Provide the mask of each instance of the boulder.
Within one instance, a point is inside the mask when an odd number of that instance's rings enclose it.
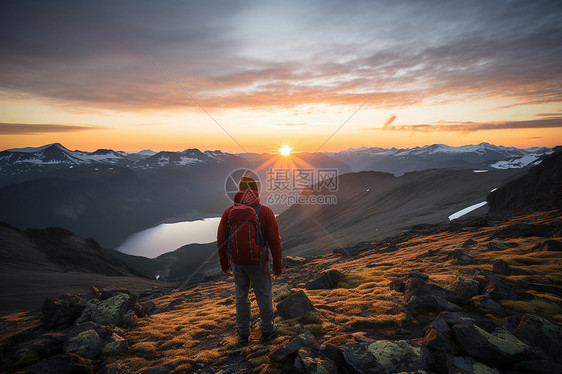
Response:
[[[88,329],[90,330],[83,331],[69,338],[68,339],[64,347],[65,353],[73,353],[85,358],[92,359],[98,356],[104,344],[103,340],[100,337],[93,329]]]
[[[491,278],[488,282],[484,289],[484,292],[489,294],[494,300],[500,300],[504,299],[511,300],[519,300],[516,291],[506,284],[502,279],[498,278]]]
[[[493,242],[489,242],[487,246],[489,251],[502,251],[506,250],[510,248],[509,245],[506,244],[502,242],[495,241]]]
[[[76,321],[78,323],[86,322],[91,320],[91,316],[92,314],[96,309],[100,302],[97,298],[93,298],[89,300],[88,300],[80,316]]]
[[[433,362],[434,358],[427,348],[418,346],[409,341],[402,340],[398,341],[381,340],[368,343],[348,343],[343,346],[343,353],[347,364],[360,373],[386,373],[409,372],[423,370],[428,370]]]
[[[328,270],[320,274],[313,280],[309,282],[305,285],[305,288],[310,290],[323,289],[327,289],[334,288],[338,280],[346,276],[338,270]]]
[[[307,374],[338,374],[339,372],[334,362],[327,358],[320,355],[313,351],[309,348],[302,348],[298,350],[298,359],[301,365],[304,369]]]
[[[473,279],[466,279],[461,277],[457,277],[450,287],[452,291],[463,299],[469,299],[479,293],[479,282]]]
[[[299,290],[286,298],[282,301],[277,304],[277,311],[281,317],[289,319],[301,317],[312,311],[316,311],[316,309],[312,303],[303,290]]]
[[[466,322],[456,324],[452,327],[455,340],[465,354],[493,367],[496,367],[515,362],[531,357],[531,348],[506,330],[499,327],[489,333],[475,324]]]
[[[131,297],[127,294],[123,293],[118,293],[113,296],[101,302],[93,312],[91,315],[91,319],[95,322],[106,325],[118,325],[122,321],[124,316],[131,301]]]
[[[471,305],[477,309],[484,313],[500,313],[503,311],[503,307],[499,304],[494,301],[487,293],[483,295],[479,295],[472,298],[470,300]]]
[[[557,240],[555,240],[549,239],[551,240],[546,240],[536,246],[532,248],[532,251],[562,251],[562,242]]]
[[[450,361],[448,368],[449,373],[477,374],[500,374],[500,371],[494,368],[492,368],[477,361],[470,357],[462,356],[454,356]]]
[[[512,270],[510,266],[506,261],[502,260],[496,260],[493,264],[493,269],[492,271],[497,274],[503,275],[507,275],[511,274]]]
[[[450,252],[449,251],[448,258],[453,260],[453,264],[458,265],[467,265],[476,264],[477,260],[473,257],[465,252],[464,250],[460,248]]]
[[[389,283],[389,289],[395,291],[403,293],[404,291],[405,286],[404,281],[403,279],[397,279]]]
[[[276,361],[280,361],[284,359],[297,351],[302,348],[311,348],[316,350],[320,350],[320,346],[317,341],[315,337],[308,331],[293,338],[288,342],[273,349],[268,356],[270,360]]]
[[[290,267],[294,267],[302,265],[306,263],[307,259],[303,257],[291,256],[284,256],[283,261],[283,266],[288,268]]]
[[[66,354],[64,355],[60,355],[49,358],[29,368],[29,373],[32,374],[93,374],[93,364],[91,360],[83,358],[74,354]]]
[[[423,311],[439,313],[445,311],[457,312],[462,311],[462,308],[455,304],[436,294],[427,294],[425,295],[417,296],[413,296],[408,302],[405,307],[407,311],[419,313]]]
[[[333,345],[329,343],[325,343],[320,346],[320,352],[336,364],[337,367],[341,367],[345,365],[345,361],[342,350],[334,345]]]
[[[553,359],[562,357],[562,327],[559,323],[552,322],[540,316],[532,314],[526,314],[521,319],[513,334],[518,338],[532,347],[540,354],[541,358],[548,359]]]
[[[128,342],[122,337],[114,333],[113,333],[109,339],[109,341],[104,346],[102,350],[102,354],[106,356],[112,356],[122,354],[128,351]]]
[[[84,306],[74,300],[66,300],[47,298],[42,305],[42,320],[48,330],[61,325],[71,324],[80,316]]]

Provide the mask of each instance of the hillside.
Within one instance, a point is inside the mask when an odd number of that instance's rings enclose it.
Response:
[[[0,292],[0,314],[17,311],[19,312],[35,308],[47,297],[51,297],[66,292],[85,292],[93,285],[100,287],[117,284],[137,291],[155,285],[166,284],[141,277],[122,262],[109,254],[93,239],[77,237],[72,232],[58,228],[50,228],[39,230],[28,229],[24,232],[4,223],[0,223]]]
[[[253,330],[249,346],[239,346],[235,333],[233,280],[222,276],[184,284],[174,290],[162,288],[142,293],[137,299],[135,325],[119,321],[120,327],[103,326],[104,315],[89,309],[81,318],[99,321],[76,323],[71,319],[57,327],[47,327],[37,319],[38,315],[21,313],[4,316],[2,320],[6,338],[2,344],[2,365],[5,370],[22,369],[26,372],[46,372],[62,368],[83,372],[153,373],[186,372],[209,373],[289,373],[294,372],[359,373],[408,372],[424,369],[428,372],[499,373],[499,371],[545,373],[559,372],[562,367],[559,341],[562,336],[562,259],[560,255],[562,211],[553,210],[525,214],[495,215],[465,219],[437,227],[405,232],[379,241],[365,243],[347,251],[307,259],[285,258],[286,272],[274,280],[276,312],[275,322],[279,327],[279,337],[268,343],[259,342],[257,307],[252,300]],[[133,299],[123,289],[72,297],[66,307],[94,304],[99,306]],[[96,336],[97,345],[86,345],[86,336]],[[53,321],[44,315],[44,323]]]
[[[345,174],[338,177],[338,191],[332,192],[326,189],[313,193],[319,195],[336,195],[337,204],[306,204],[294,205],[279,215],[278,220],[286,253],[302,256],[306,256],[327,253],[333,249],[353,245],[362,240],[372,240],[395,234],[416,225],[448,222],[450,215],[473,204],[485,201],[490,191],[524,172],[520,169],[496,170],[485,172],[476,172],[470,169],[435,169],[408,173],[400,177],[395,177],[391,174],[376,172],[366,172]],[[472,213],[474,214],[486,212],[486,207]]]

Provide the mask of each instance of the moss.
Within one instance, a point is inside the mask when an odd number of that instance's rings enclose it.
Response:
[[[504,330],[499,331],[494,335],[491,334],[482,329],[477,326],[473,326],[480,335],[481,335],[491,344],[510,355],[515,355],[523,353],[529,348],[526,345],[510,333]]]

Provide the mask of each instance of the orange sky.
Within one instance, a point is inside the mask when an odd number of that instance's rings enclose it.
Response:
[[[282,144],[289,144],[297,151],[337,151],[353,147],[411,147],[440,143],[454,146],[483,143],[521,147],[562,145],[562,41],[556,36],[562,33],[562,12],[555,4],[534,2],[471,2],[459,4],[429,0],[402,4],[387,2],[333,1],[328,5],[320,1],[257,2],[238,4],[219,0],[171,4],[130,6],[127,1],[97,5],[85,3],[77,5],[61,0],[49,4],[18,2],[7,4],[0,30],[2,36],[0,68],[0,149],[42,145],[58,142],[70,149],[92,151],[101,148],[129,151],[151,150],[218,149],[229,152],[275,152]]]

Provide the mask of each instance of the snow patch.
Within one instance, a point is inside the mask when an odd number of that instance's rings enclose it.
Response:
[[[451,221],[458,218],[464,215],[469,213],[474,210],[479,208],[487,204],[487,202],[485,201],[470,206],[454,213],[447,218]]]

